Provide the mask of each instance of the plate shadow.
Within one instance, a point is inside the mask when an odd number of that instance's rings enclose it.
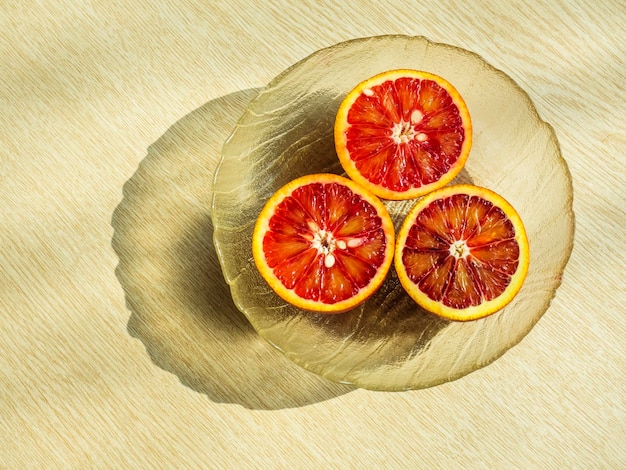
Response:
[[[213,243],[213,227],[210,214],[213,174],[219,160],[221,147],[249,102],[260,90],[248,89],[212,100],[179,120],[152,145],[134,175],[123,186],[123,199],[113,213],[111,224],[114,230],[112,246],[119,259],[116,275],[124,291],[127,306],[131,313],[127,326],[130,335],[141,340],[154,364],[178,377],[182,384],[209,397],[213,402],[238,404],[249,409],[279,409],[299,407],[330,399],[354,390],[351,386],[331,382],[294,364],[258,336],[246,318],[233,304],[229,289],[223,278]]]

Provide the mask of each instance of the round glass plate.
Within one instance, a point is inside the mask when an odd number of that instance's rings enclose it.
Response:
[[[528,96],[514,81],[473,53],[419,37],[382,36],[349,41],[318,51],[280,74],[251,102],[222,150],[222,159],[215,174],[213,204],[214,240],[222,268],[235,302],[259,334],[297,364],[324,377],[368,389],[393,391],[423,388],[453,380],[491,363],[523,338],[546,311],[558,287],[573,244],[574,222],[571,179],[552,128],[541,120]],[[531,255],[530,268],[523,289],[506,308],[489,317],[471,322],[449,322],[423,311],[404,292],[393,271],[378,292],[363,305],[340,315],[325,315],[298,310],[275,295],[256,270],[251,253],[251,240],[254,223],[265,201],[282,185],[302,175],[319,172],[343,173],[334,149],[333,132],[334,117],[344,96],[360,81],[384,71],[397,68],[421,69],[443,76],[459,90],[468,105],[474,128],[473,147],[466,166],[453,183],[462,182],[484,186],[501,194],[519,211],[528,232]],[[414,201],[386,203],[397,228]]]

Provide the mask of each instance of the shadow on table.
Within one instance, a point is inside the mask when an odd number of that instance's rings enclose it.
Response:
[[[259,91],[252,89],[231,94],[211,101],[181,119],[151,146],[136,172],[124,186],[124,197],[111,218],[114,231],[112,245],[119,258],[116,274],[122,286],[131,315],[127,327],[130,334],[142,341],[153,362],[161,368],[178,376],[181,383],[219,403],[235,403],[251,409],[279,409],[303,406],[332,398],[354,390],[351,386],[330,382],[295,365],[258,336],[245,317],[233,304],[228,287],[223,278],[212,240],[213,228],[210,213],[212,176],[218,162],[222,144],[231,132],[250,99]]]

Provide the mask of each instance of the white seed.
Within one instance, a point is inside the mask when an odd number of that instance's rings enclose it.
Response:
[[[416,124],[420,122],[423,118],[423,113],[419,110],[414,110],[411,115],[411,122],[414,124]]]
[[[427,135],[423,133],[418,133],[416,137],[419,142],[423,142],[427,140]]]
[[[331,268],[335,263],[335,258],[333,254],[331,253],[329,253],[325,255],[324,264],[326,268]]]
[[[366,88],[364,89],[363,90],[363,94],[367,96],[373,96],[374,94],[373,90],[369,89],[370,88]]]
[[[347,245],[345,241],[343,240],[337,240],[336,245],[336,247],[343,250],[346,249]]]
[[[348,247],[353,248],[358,247],[362,245],[364,241],[362,238],[352,238],[348,240],[347,245]]]

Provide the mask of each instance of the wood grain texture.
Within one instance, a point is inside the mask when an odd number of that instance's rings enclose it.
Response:
[[[459,468],[626,468],[626,353],[624,347],[626,178],[625,163],[626,74],[624,36],[626,9],[620,1],[491,2],[329,1],[157,1],[146,7],[127,0],[82,2],[25,2],[8,0],[0,9],[0,468]],[[577,229],[575,247],[556,298],[545,316],[522,342],[490,366],[457,381],[423,391],[400,393],[374,393],[322,382],[296,368],[258,339],[241,319],[169,318],[166,312],[140,327],[133,319],[112,241],[114,212],[124,197],[123,186],[160,146],[176,136],[174,125],[213,101],[229,103],[213,134],[188,151],[217,152],[249,91],[261,87],[282,70],[316,50],[347,39],[393,33],[420,35],[475,51],[516,80],[529,93],[543,119],[553,126],[573,177]],[[180,336],[181,324],[193,324],[197,336]],[[214,341],[198,358],[196,339]],[[144,270],[146,282],[152,281],[149,263]],[[212,281],[212,271],[198,271]],[[168,172],[148,174],[167,179]],[[206,367],[193,362],[215,361]]]

